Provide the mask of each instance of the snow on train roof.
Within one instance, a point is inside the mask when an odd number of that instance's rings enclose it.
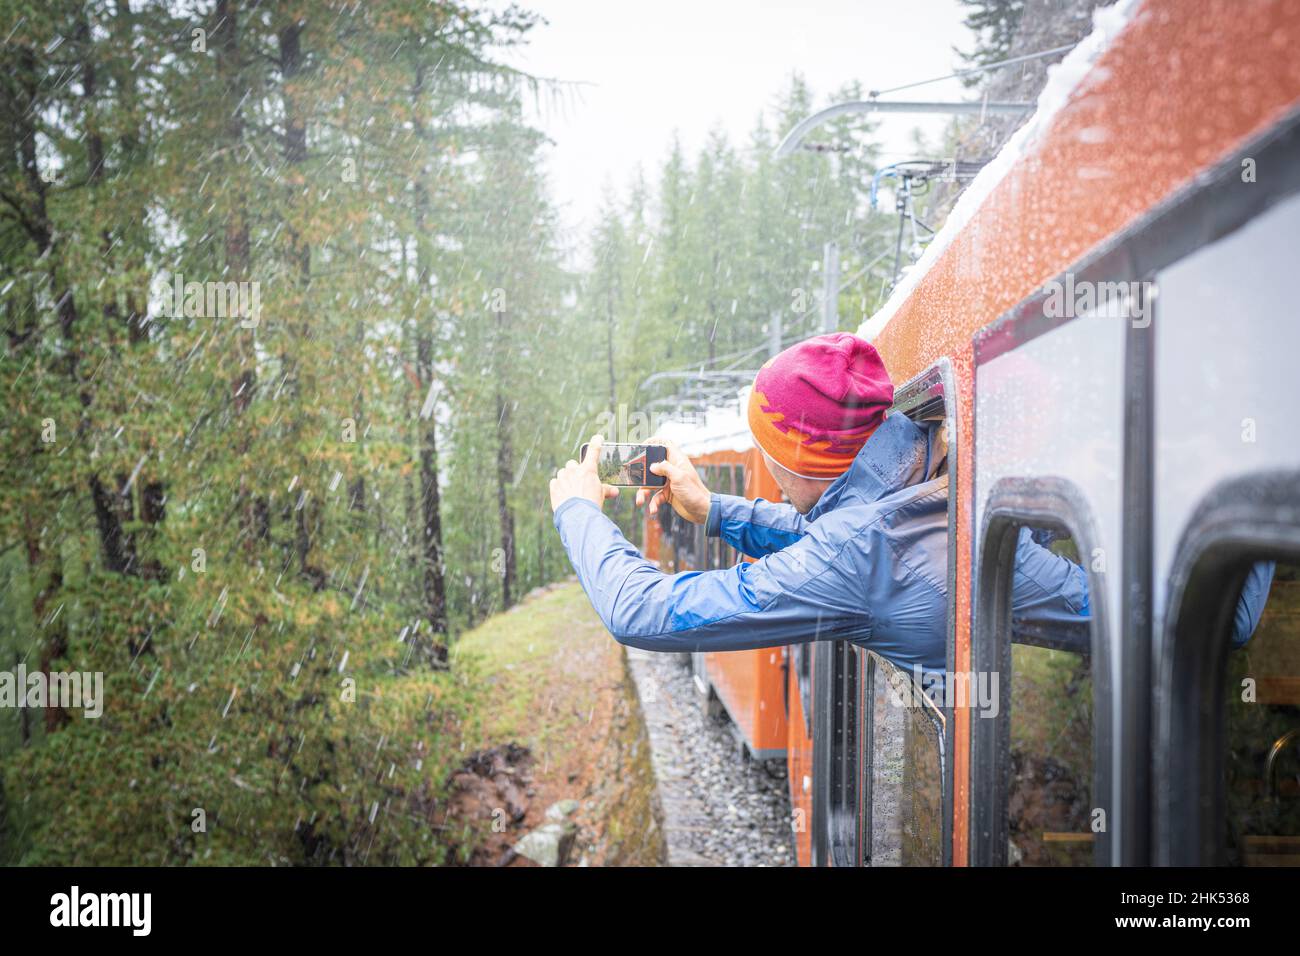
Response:
[[[919,260],[910,268],[881,308],[859,327],[858,334],[870,342],[881,332],[954,238],[974,216],[985,200],[1022,156],[1026,155],[1049,128],[1054,118],[1103,52],[1128,23],[1141,0],[1121,0],[1110,6],[1093,10],[1093,31],[1067,54],[1061,62],[1048,67],[1048,79],[1038,98],[1035,112],[1010,138],[989,163],[985,165],[958,199],[944,225],[934,237]]]
[[[708,409],[703,415],[665,422],[657,430],[657,434],[673,441],[683,452],[692,457],[721,451],[743,452],[753,447],[753,442],[744,411],[748,402],[749,385],[740,390],[734,403]]]
[[[951,242],[972,219],[985,200],[1017,162],[1033,148],[1105,49],[1127,24],[1142,0],[1121,0],[1093,11],[1093,31],[1067,54],[1060,63],[1049,67],[1047,80],[1031,117],[1017,130],[963,192],[940,229],[916,264],[910,268],[883,306],[859,327],[858,334],[871,341],[879,334]],[[708,410],[704,415],[665,422],[657,430],[658,434],[674,441],[687,455],[696,456],[721,451],[746,451],[754,446],[744,412],[749,388],[741,389],[736,403]]]

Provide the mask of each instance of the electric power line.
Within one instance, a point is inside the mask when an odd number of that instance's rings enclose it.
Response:
[[[869,94],[869,99],[874,99],[881,95],[895,92],[950,79],[958,78],[979,73],[1068,51],[1078,44],[1076,42],[1047,50],[1015,57],[978,67],[955,72],[944,76],[910,83],[883,90],[872,90]]]

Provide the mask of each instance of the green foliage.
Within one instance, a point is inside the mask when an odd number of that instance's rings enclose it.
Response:
[[[958,51],[963,60],[970,66],[983,66],[1009,58],[1012,43],[1025,8],[1025,0],[959,0],[968,11],[964,23],[975,35],[975,43],[971,52]],[[969,86],[976,86],[986,81],[986,74],[975,74],[963,80]]]
[[[756,368],[766,356],[775,322],[784,345],[822,331],[821,307],[823,244],[833,240],[840,244],[842,282],[867,269],[842,291],[838,300],[839,328],[855,329],[873,309],[886,276],[886,263],[869,264],[892,239],[889,217],[871,214],[867,199],[876,162],[872,120],[849,116],[826,125],[809,138],[821,151],[804,150],[778,161],[771,156],[779,136],[818,107],[805,83],[796,74],[769,114],[759,116],[749,142],[737,148],[720,129],[713,131],[692,163],[674,140],[651,189],[639,175],[622,196],[608,188],[587,246],[588,269],[579,295],[578,310],[591,331],[588,379],[599,403],[571,437],[574,451],[600,420],[653,419],[644,410],[650,401],[671,392],[673,382],[656,391],[638,388],[649,374],[667,370]],[[860,86],[851,84],[833,92],[828,101],[862,98]]]
[[[0,325],[0,578],[0,667],[104,673],[105,715],[92,720],[73,710],[0,715],[0,860],[27,863],[436,863],[466,859],[477,836],[446,816],[445,785],[484,699],[471,657],[441,658],[460,632],[570,570],[551,522],[547,480],[592,432],[641,413],[668,391],[638,388],[656,370],[756,367],[777,327],[784,344],[819,331],[822,243],[840,242],[843,276],[862,275],[839,294],[840,327],[855,328],[876,302],[887,264],[870,264],[892,236],[892,218],[870,215],[866,198],[876,161],[870,122],[848,116],[819,131],[816,150],[773,161],[775,139],[814,108],[813,95],[797,76],[743,145],[715,130],[693,158],[674,144],[660,170],[609,192],[577,275],[541,171],[545,139],[524,121],[523,98],[540,86],[503,63],[538,21],[514,6],[495,11],[455,0],[277,3],[207,0],[183,9],[162,0],[113,3],[8,3],[0,13]],[[228,282],[258,289],[259,315],[210,314],[208,295]],[[638,522],[625,497],[609,506],[635,539]],[[829,99],[861,97],[850,85]]]
[[[529,182],[539,137],[522,124],[519,100],[534,83],[496,60],[534,25],[532,14],[421,0],[263,5],[213,0],[183,14],[167,3],[8,5],[0,18],[5,35],[0,167],[0,397],[11,411],[0,424],[0,525],[7,625],[0,666],[104,673],[104,716],[35,711],[26,730],[4,713],[0,857],[22,863],[438,863],[464,857],[475,837],[447,821],[444,788],[479,696],[471,667],[429,667],[495,575],[471,576],[444,623],[425,600],[418,497],[424,434],[441,432],[446,459],[428,464],[434,483],[470,482],[479,500],[443,508],[454,558],[484,546],[496,529],[483,521],[482,472],[499,459],[503,433],[482,428],[483,348],[498,379],[552,318],[564,283],[556,252],[537,232],[550,215],[539,180]],[[199,314],[169,300],[175,278],[202,283],[258,283],[260,317]],[[505,510],[540,504],[546,466],[535,445],[551,438],[522,420],[508,437],[521,452],[505,483]],[[513,327],[494,332],[486,297],[495,286],[507,289]],[[432,344],[426,367],[416,367],[419,339]],[[193,829],[195,808],[205,812],[206,832]],[[543,573],[530,565],[522,587]]]

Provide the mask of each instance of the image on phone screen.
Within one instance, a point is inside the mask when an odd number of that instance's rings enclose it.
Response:
[[[666,479],[649,471],[649,466],[666,459],[666,449],[660,445],[621,443],[607,443],[602,446],[600,461],[597,466],[597,473],[602,483],[615,486],[632,487],[663,487]],[[584,443],[581,448],[579,461],[586,461],[588,445]]]

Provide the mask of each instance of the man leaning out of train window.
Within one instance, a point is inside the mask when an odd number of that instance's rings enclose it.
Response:
[[[603,501],[619,491],[600,482],[596,469],[602,438],[594,435],[584,462],[569,461],[549,484],[554,522],[581,584],[609,632],[623,644],[654,651],[728,651],[840,638],[870,649],[935,686],[943,685],[946,652],[948,475],[942,423],[917,423],[900,413],[889,414],[894,387],[874,346],[853,334],[838,333],[814,337],[779,353],[759,370],[748,400],[748,425],[787,504],[708,492],[689,459],[668,441],[667,460],[650,468],[667,479],[662,491],[638,490],[635,500],[652,514],[663,504],[756,561],[724,569],[667,574],[645,559],[602,512]],[[1088,578],[1081,566],[1044,548],[1025,527],[1018,538],[1013,585],[1013,626],[1038,628],[1083,625],[1089,618]],[[1233,642],[1242,645],[1255,629],[1272,579],[1272,564],[1255,565],[1238,603]]]

